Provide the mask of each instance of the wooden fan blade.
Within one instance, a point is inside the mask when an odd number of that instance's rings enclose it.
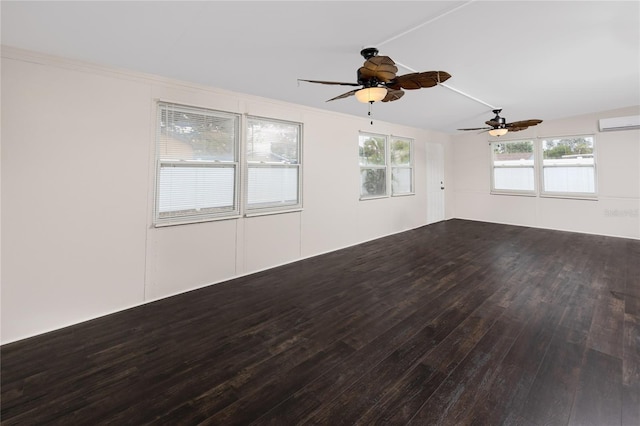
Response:
[[[336,85],[355,86],[359,86],[361,85],[357,83],[341,82],[326,81],[314,80],[298,79],[298,81],[302,81],[306,82],[323,84],[330,85]]]
[[[529,119],[531,120],[526,120],[509,123],[506,124],[506,127],[511,131],[513,131],[511,127],[516,128],[522,127],[523,128],[534,126],[541,123],[542,121],[543,120],[533,119]]]
[[[389,87],[397,89],[400,88],[410,90],[432,87],[449,79],[451,75],[443,71],[428,71],[426,72],[411,73],[396,77]]]
[[[524,130],[528,128],[528,126],[522,127],[513,127],[507,126],[508,131],[510,132],[514,132]]]
[[[355,89],[348,92],[342,94],[326,101],[327,102],[335,100],[340,99],[346,98],[355,94],[359,89]]]
[[[501,124],[497,121],[489,120],[484,123],[493,128],[499,127],[500,125]]]
[[[482,127],[480,128],[469,128],[457,129],[458,130],[463,131],[467,131],[484,130],[491,130],[491,128]]]
[[[375,78],[382,82],[388,82],[394,79],[398,70],[393,60],[387,56],[375,56],[364,61],[364,66],[359,69],[360,75],[366,79]]]
[[[391,89],[387,89],[387,93],[386,97],[381,101],[384,102],[388,102],[397,100],[404,96],[404,91],[400,90]]]

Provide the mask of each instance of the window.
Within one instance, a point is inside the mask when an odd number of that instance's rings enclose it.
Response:
[[[361,199],[370,198],[383,197],[387,195],[387,140],[386,136],[360,133],[359,137],[360,179],[361,189],[360,191]]]
[[[238,140],[239,116],[210,110],[192,108],[164,103],[160,103],[158,109],[157,148],[157,176],[156,181],[155,224],[200,221],[218,217],[232,216],[239,214],[237,185],[239,172],[238,155]]]
[[[574,137],[554,137],[541,139],[499,142],[491,142],[492,170],[492,193],[548,196],[582,198],[596,198],[595,144],[593,136],[576,136]],[[536,182],[540,183],[540,190],[536,191]]]
[[[552,138],[542,140],[542,195],[587,196],[596,196],[596,182],[594,148],[594,136],[580,136],[578,137]]]
[[[302,128],[301,124],[240,115],[161,102],[158,106],[156,145],[156,182],[154,220],[156,226],[198,222],[235,217],[245,214],[270,213],[301,208],[301,138]],[[240,125],[246,128],[244,143],[240,143]]]
[[[522,141],[494,142],[490,144],[491,148],[492,162],[492,192],[505,193],[535,194],[535,163],[534,142],[530,140]]]
[[[391,183],[392,195],[403,195],[413,193],[413,157],[412,153],[413,145],[412,140],[401,138],[391,138]]]
[[[413,140],[408,138],[390,137],[383,135],[360,133],[359,138],[360,191],[360,199],[366,199],[387,197],[390,192],[392,196],[413,194]]]
[[[300,207],[300,190],[301,172],[300,168],[301,124],[250,117],[247,121],[246,150],[247,166],[247,212],[270,211]]]

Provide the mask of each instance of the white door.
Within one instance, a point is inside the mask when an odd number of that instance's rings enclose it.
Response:
[[[426,165],[427,169],[427,224],[438,222],[445,219],[445,205],[444,158],[444,150],[442,145],[438,144],[427,143],[426,146],[427,161]]]

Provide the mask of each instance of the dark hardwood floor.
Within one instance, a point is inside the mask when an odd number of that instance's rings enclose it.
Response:
[[[1,424],[85,424],[340,425],[470,425],[640,425],[640,241],[459,220],[442,222],[209,287],[1,347]]]

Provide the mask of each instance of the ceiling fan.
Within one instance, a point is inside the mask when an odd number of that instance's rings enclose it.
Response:
[[[485,122],[489,127],[470,128],[458,129],[464,131],[477,130],[488,131],[491,136],[501,136],[510,131],[512,132],[524,130],[532,126],[542,123],[542,120],[534,119],[513,122],[511,123],[507,123],[505,118],[498,116],[502,109],[496,109],[492,112],[496,114],[494,118]]]
[[[413,73],[397,76],[398,69],[392,59],[387,56],[378,56],[378,48],[364,48],[360,53],[365,59],[363,66],[357,70],[357,83],[298,79],[302,81],[330,85],[361,86],[361,88],[352,90],[328,100],[327,102],[348,97],[354,95],[358,101],[365,103],[372,103],[377,101],[388,102],[400,99],[404,94],[403,89],[410,90],[432,87],[449,79],[451,75],[443,71],[430,71]]]

